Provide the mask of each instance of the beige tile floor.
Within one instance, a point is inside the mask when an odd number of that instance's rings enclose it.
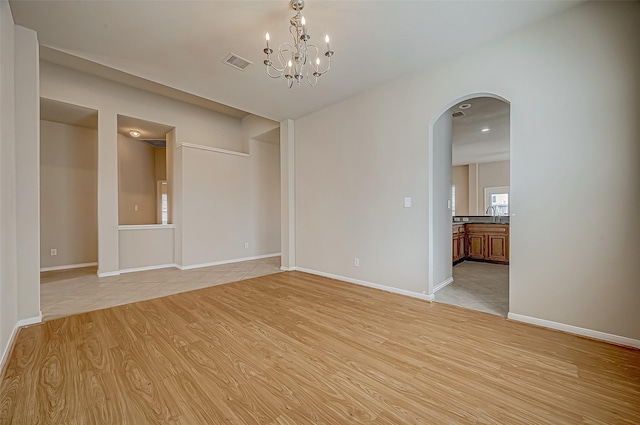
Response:
[[[485,312],[506,317],[509,309],[509,265],[502,265],[469,261],[465,261],[453,267],[453,274],[454,282],[435,293],[435,301]]]
[[[98,278],[96,274],[96,267],[46,272],[41,273],[41,309],[44,321],[71,315],[160,297],[226,283],[280,272],[280,256],[263,259],[181,271],[173,268],[122,274],[118,276]]]

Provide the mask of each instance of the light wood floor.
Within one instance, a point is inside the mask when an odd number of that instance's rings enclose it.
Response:
[[[133,424],[266,424],[270,425],[327,424],[640,424],[640,352],[510,321],[497,316],[424,301],[297,272],[286,272],[59,319],[21,329],[0,384],[0,424]]]

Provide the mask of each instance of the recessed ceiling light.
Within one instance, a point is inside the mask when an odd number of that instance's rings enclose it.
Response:
[[[462,104],[458,106],[458,108],[463,110],[466,109],[470,108],[472,105],[469,103],[464,103],[466,104]]]
[[[485,128],[481,129],[481,132],[489,132],[490,130],[490,128]]]
[[[135,130],[131,130],[129,133],[132,137],[136,138],[140,136],[141,135],[140,131]]]

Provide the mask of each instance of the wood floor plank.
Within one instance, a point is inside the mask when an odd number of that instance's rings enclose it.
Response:
[[[187,425],[234,424],[296,425],[309,424],[476,424],[640,424],[640,352],[447,305],[433,303],[298,272],[276,274],[53,320],[20,330],[0,383],[0,424],[130,425],[159,424]]]

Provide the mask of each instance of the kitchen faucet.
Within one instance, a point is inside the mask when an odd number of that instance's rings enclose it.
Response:
[[[499,211],[497,207],[495,206],[489,206],[486,211],[485,214],[488,214],[490,209],[492,211],[493,221],[495,223],[499,222],[500,218]]]

